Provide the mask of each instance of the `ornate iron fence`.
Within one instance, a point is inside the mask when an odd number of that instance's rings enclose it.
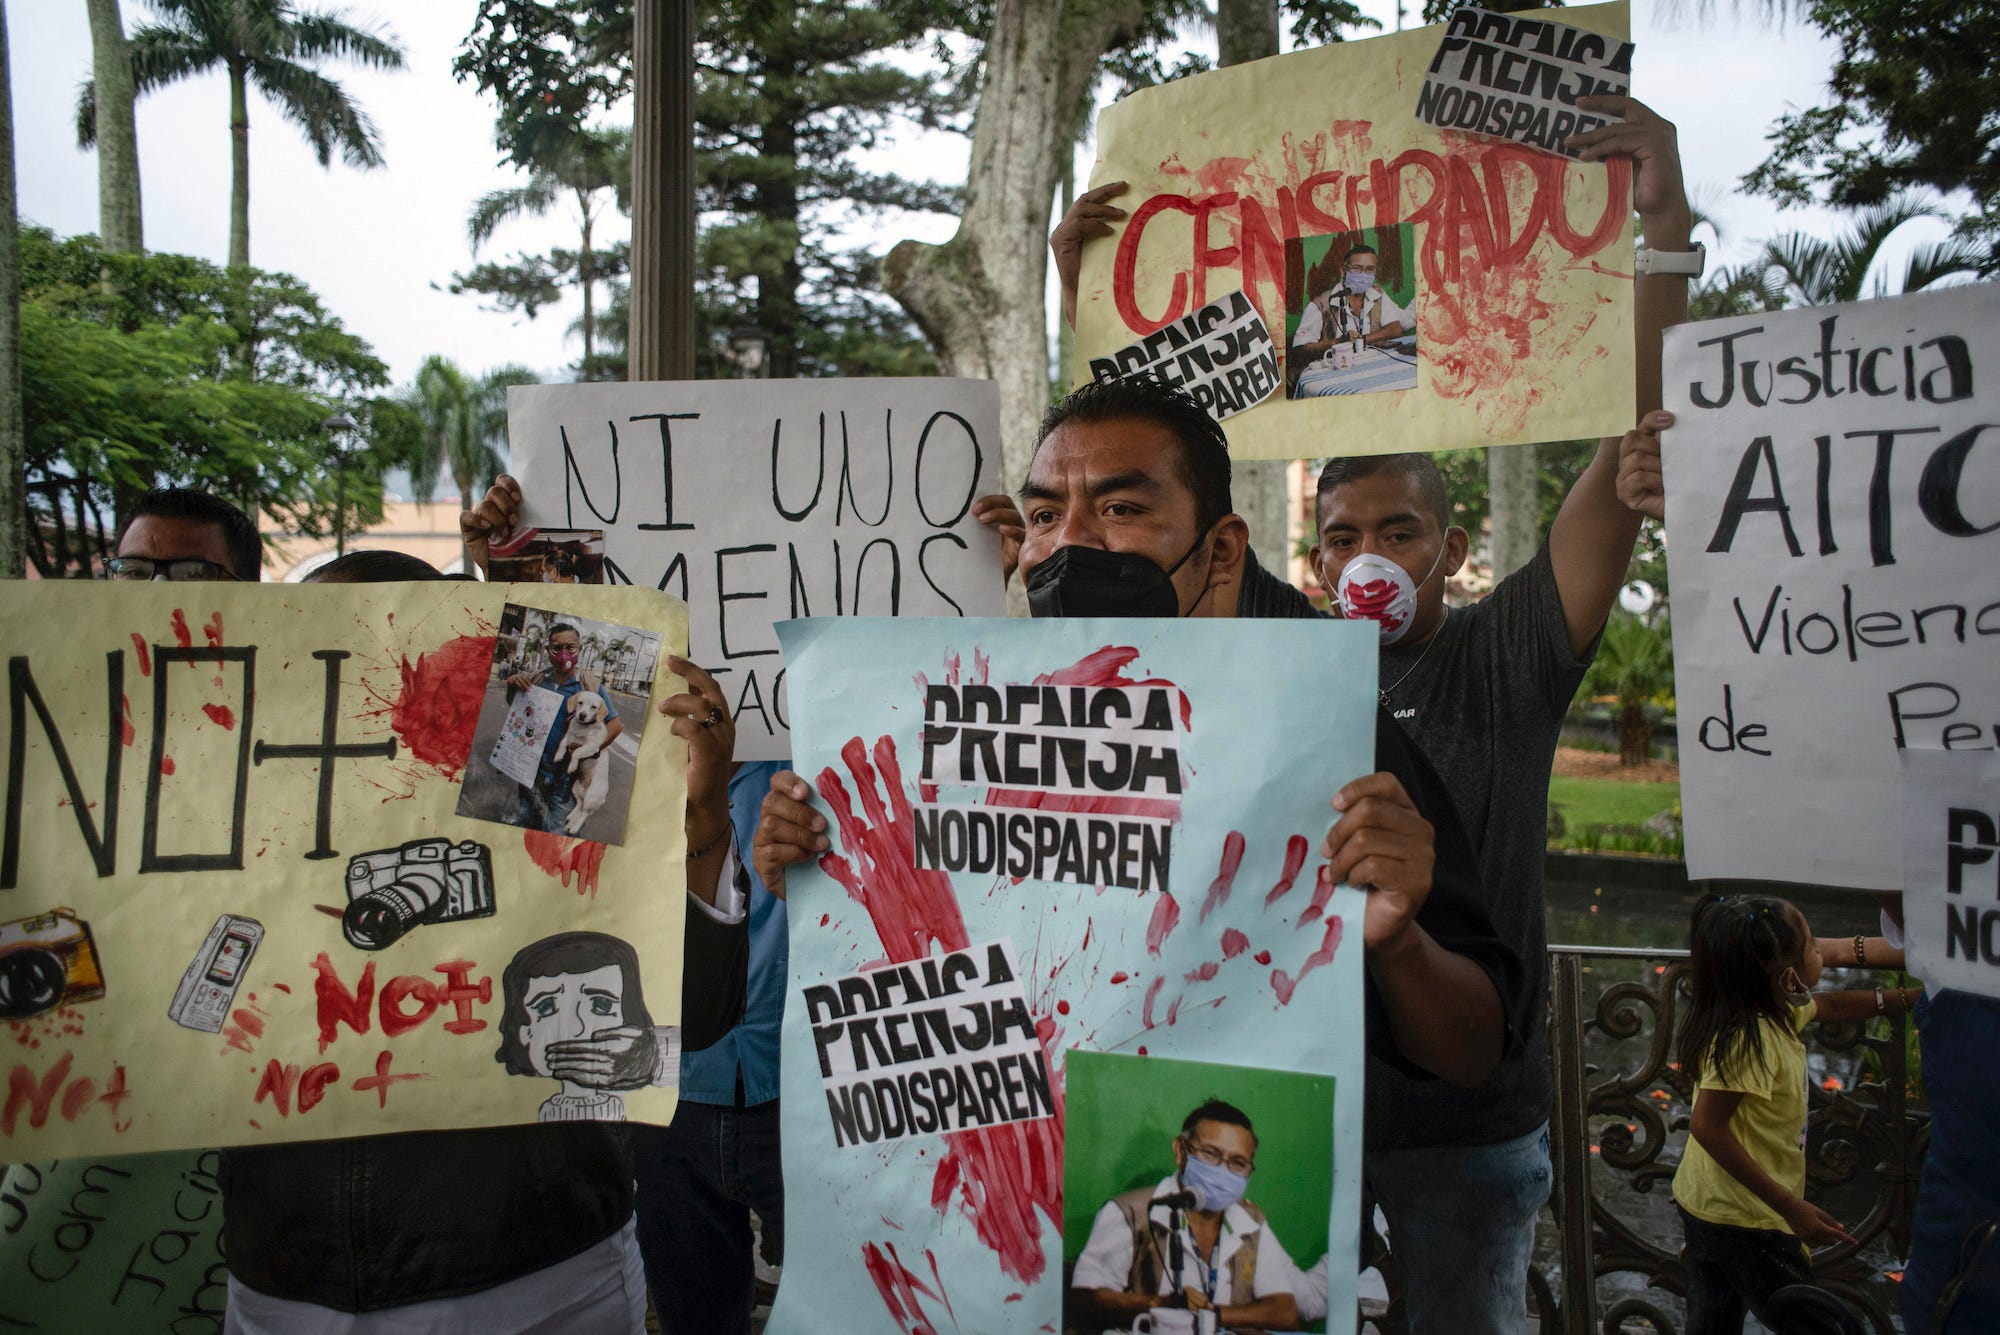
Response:
[[[1551,946],[1550,951],[1550,1043],[1556,1094],[1551,1127],[1556,1189],[1529,1275],[1529,1302],[1543,1332],[1590,1335],[1648,1331],[1679,1335],[1684,1286],[1670,1185],[1686,1137],[1692,1089],[1673,1058],[1674,1039],[1687,1002],[1687,953],[1676,949]],[[1899,1015],[1862,1024],[1818,1025],[1807,1034],[1811,1094],[1808,1125],[1808,1195],[1837,1216],[1859,1242],[1819,1250],[1813,1257],[1815,1279],[1847,1300],[1877,1335],[1900,1331],[1892,1311],[1928,1133],[1928,1116],[1911,1087],[1911,1033]],[[1383,1270],[1391,1298],[1386,1310],[1364,1314],[1381,1335],[1403,1335],[1399,1277],[1391,1251],[1370,1226],[1363,1250]],[[1821,987],[1874,986],[1874,974],[1831,969]]]

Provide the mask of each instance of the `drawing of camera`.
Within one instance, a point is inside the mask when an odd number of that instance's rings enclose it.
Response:
[[[349,859],[346,884],[349,901],[341,917],[343,934],[351,944],[365,951],[387,948],[416,925],[490,917],[495,911],[489,850],[476,842],[432,838],[409,841],[397,848],[361,854]]]
[[[0,1020],[25,1019],[64,1004],[101,998],[107,992],[90,928],[65,906],[31,917],[0,924]]]

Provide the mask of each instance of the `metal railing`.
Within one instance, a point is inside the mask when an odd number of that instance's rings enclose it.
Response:
[[[1686,1139],[1692,1088],[1674,1060],[1674,1039],[1687,1002],[1688,952],[1679,949],[1550,946],[1550,1045],[1555,1095],[1550,1129],[1556,1185],[1528,1278],[1529,1304],[1542,1332],[1589,1335],[1644,1331],[1680,1335],[1684,1280],[1670,1183]],[[1928,1133],[1928,1115],[1910,1089],[1910,1030],[1903,1015],[1864,1022],[1816,1025],[1806,1032],[1810,1089],[1807,1148],[1807,1196],[1834,1213],[1857,1240],[1814,1252],[1814,1279],[1846,1300],[1877,1335],[1901,1330],[1892,1314]],[[1364,1237],[1364,1253],[1382,1267],[1392,1297],[1387,1309],[1364,1317],[1382,1335],[1403,1335],[1399,1274],[1380,1236]],[[1833,969],[1821,987],[1874,986],[1876,975]]]

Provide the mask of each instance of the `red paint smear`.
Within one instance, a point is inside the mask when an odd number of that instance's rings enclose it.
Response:
[[[178,647],[185,649],[191,647],[192,633],[187,623],[182,609],[177,608],[173,610],[171,621],[171,628]]]
[[[1180,919],[1180,908],[1170,892],[1161,891],[1150,920],[1147,932],[1147,945],[1149,953],[1155,956],[1159,955],[1165,940],[1172,932]]]
[[[1223,933],[1221,943],[1224,960],[1233,959],[1247,950],[1250,943],[1246,935],[1238,929],[1230,928]]]
[[[1272,970],[1271,983],[1281,1005],[1288,1005],[1304,977],[1315,969],[1332,961],[1340,943],[1343,929],[1343,920],[1337,917],[1327,921],[1325,934],[1320,948],[1307,957],[1296,976],[1289,975],[1282,969]]]
[[[274,983],[273,987],[289,996],[292,990],[288,985],[281,983]]]
[[[219,704],[205,704],[201,707],[210,720],[226,730],[233,730],[235,719],[233,712],[228,706]]]
[[[935,1258],[927,1251],[936,1287],[930,1286],[902,1263],[893,1243],[885,1243],[880,1247],[871,1242],[863,1244],[862,1255],[865,1269],[902,1335],[938,1335],[937,1328],[923,1309],[921,1297],[930,1297],[944,1304],[949,1315],[951,1308],[938,1275]]]
[[[1268,966],[1271,962],[1273,957],[1271,952],[1267,949],[1258,951],[1252,958],[1259,964]]]
[[[1117,971],[1109,976],[1109,982],[1114,985],[1123,983],[1129,980],[1130,976],[1126,971]]]
[[[130,632],[130,637],[135,649],[138,663],[142,676],[150,676],[152,668],[149,647],[143,637],[137,632]]]
[[[1167,1016],[1167,1022],[1170,1026],[1177,1023],[1178,1012],[1185,996],[1177,995],[1175,999],[1170,1003]]]
[[[1071,1008],[1068,1000],[1058,1000],[1056,1007],[1058,1014],[1063,1015],[1069,1015]]]
[[[830,921],[830,914],[823,914],[820,922],[820,926],[825,927],[829,925]]]
[[[1146,991],[1142,1008],[1142,1023],[1144,1028],[1149,1030],[1157,1026],[1153,1014],[1154,1006],[1166,980],[1163,975],[1155,978]]]
[[[1198,920],[1205,920],[1212,910],[1226,902],[1233,889],[1233,882],[1241,866],[1245,854],[1246,842],[1243,833],[1231,830],[1226,837],[1217,875],[1212,882],[1203,903]]]
[[[212,648],[220,649],[223,644],[223,620],[220,611],[218,611],[213,613],[209,621],[203,628],[208,645]],[[218,664],[223,661],[218,654]]]
[[[547,874],[559,877],[564,886],[570,886],[572,877],[576,878],[576,890],[579,895],[595,896],[599,871],[607,846],[602,843],[571,838],[535,830],[525,830],[524,847],[530,858]]]
[[[1308,840],[1304,836],[1295,834],[1288,839],[1286,856],[1281,877],[1266,897],[1264,903],[1268,907],[1291,890],[1306,858],[1309,848]]]
[[[175,762],[171,756],[163,755],[159,763],[159,770],[163,775],[172,776],[176,770]]]
[[[1219,963],[1215,961],[1204,961],[1196,968],[1185,975],[1185,980],[1189,983],[1203,982],[1211,980],[1216,976],[1219,970]]]
[[[132,719],[129,695],[121,695],[122,715],[120,723],[122,745],[130,746],[134,743],[136,736],[136,730]]]
[[[970,942],[951,882],[947,874],[915,867],[912,806],[892,739],[877,740],[872,764],[862,739],[853,737],[840,751],[862,806],[858,817],[846,782],[829,766],[818,775],[818,790],[834,817],[843,854],[826,853],[819,863],[868,914],[888,959],[901,964],[925,957],[934,943],[948,950],[966,949]],[[956,1194],[980,1241],[997,1254],[1003,1272],[1024,1283],[1035,1283],[1045,1271],[1038,1213],[1060,1229],[1062,1217],[1062,1132],[1065,1108],[1058,1081],[1051,1080],[1056,1117],[949,1133],[932,1182],[932,1206],[943,1214]],[[1044,1042],[1043,1057],[1052,1073],[1060,1069]]]
[[[1326,864],[1322,864],[1319,870],[1313,895],[1308,907],[1301,915],[1296,926],[1303,927],[1323,917],[1325,908],[1336,888],[1336,884],[1328,874],[1330,867]]]
[[[468,763],[485,689],[487,673],[496,642],[494,637],[458,636],[433,652],[419,655],[414,666],[406,656],[401,663],[401,690],[389,710],[389,724],[416,760],[440,772],[447,779],[456,778]]]

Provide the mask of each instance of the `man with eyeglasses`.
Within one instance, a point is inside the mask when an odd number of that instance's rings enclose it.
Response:
[[[115,545],[116,554],[104,564],[107,578],[121,580],[224,581],[256,582],[262,578],[263,542],[254,522],[239,507],[197,488],[157,488],[143,495],[121,526]]]
[[[1211,1098],[1189,1112],[1172,1144],[1176,1172],[1156,1184],[1121,1193],[1100,1208],[1072,1274],[1065,1325],[1074,1329],[1126,1329],[1143,1313],[1154,1313],[1154,1330],[1172,1329],[1158,1313],[1179,1309],[1185,1330],[1250,1327],[1284,1330],[1298,1327],[1299,1315],[1293,1289],[1302,1281],[1296,1266],[1259,1209],[1244,1197],[1254,1169],[1258,1142],[1248,1115],[1228,1102]],[[1214,1311],[1213,1323],[1203,1327],[1201,1313]]]

